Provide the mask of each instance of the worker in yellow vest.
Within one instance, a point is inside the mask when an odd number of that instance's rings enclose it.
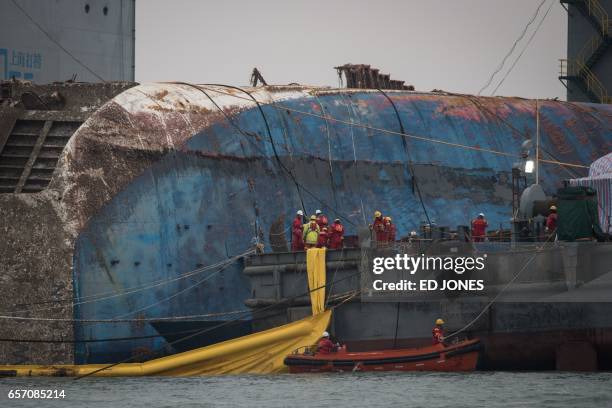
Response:
[[[317,245],[320,230],[317,222],[317,218],[314,214],[310,218],[310,223],[304,224],[303,229],[303,234],[305,249],[316,247]]]

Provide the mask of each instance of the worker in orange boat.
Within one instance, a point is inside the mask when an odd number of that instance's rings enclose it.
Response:
[[[384,226],[387,237],[388,242],[392,243],[396,241],[396,228],[392,221],[391,217],[387,216],[388,217],[384,217]]]
[[[303,238],[305,245],[305,249],[316,247],[318,242],[318,238],[320,230],[317,222],[317,218],[314,214],[310,218],[310,222],[304,224],[303,229]]]
[[[331,229],[330,233],[329,246],[330,249],[343,249],[344,231],[344,227],[338,217],[331,226],[330,229]]]
[[[321,210],[317,209],[315,213],[315,214],[317,218],[317,224],[318,224],[320,229],[321,229],[328,226],[328,218],[323,214]]]
[[[375,211],[374,216],[374,220],[372,224],[370,224],[370,230],[374,232],[374,236],[377,242],[381,242],[382,243],[387,241],[387,235],[385,230],[383,217],[381,211]]]
[[[298,210],[292,224],[292,236],[291,247],[292,251],[304,251],[303,227],[304,221],[303,216],[304,214],[302,210]]]
[[[480,213],[477,218],[472,221],[472,238],[473,242],[484,242],[486,235],[486,229],[488,226],[488,224],[483,213]]]
[[[432,344],[435,344],[434,345],[443,343],[444,337],[444,330],[443,326],[445,322],[440,318],[438,318],[435,323],[436,324],[432,331]]]
[[[550,212],[546,220],[546,232],[550,235],[555,234],[556,232],[558,221],[557,207],[553,204],[550,208]]]
[[[329,354],[337,351],[337,346],[332,342],[330,338],[330,334],[326,331],[322,333],[322,337],[319,341],[317,347],[317,349],[318,353],[325,354]]]

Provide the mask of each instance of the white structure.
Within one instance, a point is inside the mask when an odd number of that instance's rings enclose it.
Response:
[[[612,234],[612,152],[591,163],[589,171],[589,176],[584,178],[574,179],[569,180],[571,186],[583,186],[592,188],[597,191],[598,211],[600,224],[603,231]]]
[[[75,75],[77,81],[90,82],[104,80],[134,81],[134,54],[135,0],[57,0],[51,1],[29,0],[2,0],[0,4],[0,80],[15,78],[40,83],[68,80]]]

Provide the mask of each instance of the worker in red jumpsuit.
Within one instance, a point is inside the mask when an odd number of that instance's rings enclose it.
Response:
[[[337,348],[335,344],[330,340],[330,336],[328,332],[324,331],[322,337],[318,342],[317,349],[318,353],[325,354],[330,354],[337,351]]]
[[[304,222],[303,217],[304,214],[302,210],[298,210],[292,224],[292,238],[291,245],[292,251],[304,251],[303,226]]]
[[[318,224],[320,229],[321,229],[328,226],[328,218],[323,214],[321,210],[317,209],[319,210],[316,210],[315,214],[317,218],[317,224]]]
[[[373,231],[376,241],[380,243],[387,243],[387,234],[385,230],[383,217],[381,211],[375,211],[374,215],[374,219],[373,223],[369,226],[371,231]]]
[[[395,242],[396,240],[396,228],[392,221],[391,217],[387,216],[388,217],[384,217],[384,226],[387,237],[387,241],[391,243]]]
[[[550,212],[546,220],[546,232],[550,235],[552,235],[556,233],[556,232],[558,221],[557,207],[553,205],[553,206],[550,207]]]
[[[327,225],[323,225],[325,226],[320,227],[320,231],[318,236],[317,247],[318,248],[328,247],[329,245],[330,233],[329,228]]]
[[[445,322],[440,318],[438,318],[435,323],[436,324],[432,331],[432,344],[436,345],[437,344],[442,344],[444,339],[444,331],[443,326]]]
[[[488,224],[483,213],[480,213],[477,218],[472,221],[472,238],[473,242],[484,242],[486,235],[486,229],[488,226]]]
[[[344,227],[339,219],[335,219],[333,223],[330,228],[329,249],[343,249],[344,231]]]

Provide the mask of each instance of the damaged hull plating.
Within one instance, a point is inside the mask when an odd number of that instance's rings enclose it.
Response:
[[[332,217],[343,219],[348,235],[355,235],[377,209],[392,216],[401,236],[416,228],[425,217],[415,191],[414,173],[430,218],[442,226],[466,225],[476,213],[485,212],[491,226],[507,225],[511,215],[511,170],[525,137],[535,135],[535,101],[510,98],[482,98],[388,90],[386,96],[377,91],[326,90],[295,87],[251,89],[261,108],[240,90],[214,86],[199,89],[187,84],[139,85],[120,94],[97,111],[78,129],[66,146],[48,190],[59,193],[58,213],[62,219],[67,247],[73,249],[74,318],[89,320],[115,319],[119,322],[75,322],[75,363],[113,362],[139,351],[157,349],[166,343],[146,320],[160,317],[214,314],[245,309],[244,301],[252,294],[239,262],[217,273],[213,270],[176,280],[172,278],[245,252],[260,229],[268,251],[285,246],[290,235],[282,233],[302,203],[309,214],[319,207]],[[560,161],[586,165],[612,148],[612,107],[548,101],[540,104],[541,144]],[[571,174],[556,164],[542,163],[542,184],[550,194]],[[164,280],[164,285],[92,302],[92,296],[126,290]],[[126,337],[138,337],[132,340],[79,342]],[[422,138],[401,137],[400,130]],[[587,174],[583,168],[570,168],[574,173]]]

